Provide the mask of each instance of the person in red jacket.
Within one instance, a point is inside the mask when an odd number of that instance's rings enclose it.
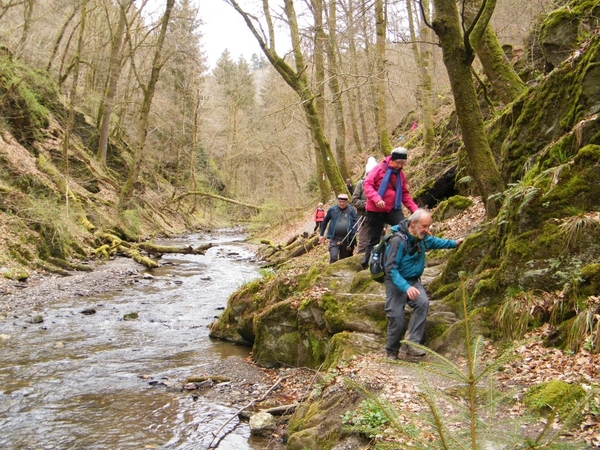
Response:
[[[369,173],[363,184],[363,188],[367,198],[366,209],[367,218],[369,225],[369,237],[364,258],[361,263],[363,268],[367,268],[371,252],[381,238],[381,234],[386,224],[397,225],[404,217],[402,210],[402,205],[406,206],[411,213],[419,209],[409,193],[405,174],[402,169],[407,161],[407,149],[403,147],[397,147],[373,169]]]
[[[320,227],[323,221],[325,216],[325,212],[323,203],[319,203],[313,214],[313,219],[315,223],[315,227],[313,231],[313,233],[317,231]]]

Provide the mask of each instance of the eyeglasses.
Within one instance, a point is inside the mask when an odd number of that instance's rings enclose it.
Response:
[[[347,202],[348,200],[349,199],[340,198],[336,199],[339,201],[343,201]]]

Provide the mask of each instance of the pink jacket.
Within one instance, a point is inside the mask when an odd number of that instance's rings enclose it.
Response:
[[[366,210],[373,212],[389,212],[392,210],[396,196],[396,187],[398,180],[398,175],[392,174],[390,181],[384,194],[383,199],[386,205],[384,209],[377,208],[376,204],[381,198],[378,193],[378,189],[386,173],[391,156],[388,156],[374,168],[369,173],[363,184],[364,191],[367,197]],[[412,212],[416,211],[418,207],[411,197],[407,186],[405,173],[400,169],[400,178],[402,189],[402,204]]]

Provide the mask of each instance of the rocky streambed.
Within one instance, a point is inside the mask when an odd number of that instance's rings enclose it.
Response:
[[[160,268],[148,271],[126,257],[93,264],[92,272],[75,272],[70,276],[34,274],[25,282],[2,279],[0,288],[0,448],[226,448],[249,449],[278,448],[276,428],[268,439],[253,438],[244,419],[259,407],[296,403],[305,394],[315,372],[298,369],[264,370],[250,363],[248,348],[209,339],[207,326],[224,310],[229,293],[260,275],[253,253],[238,233],[223,232],[206,236],[194,235],[179,238],[176,246],[186,241],[195,245],[208,240],[216,245],[204,255],[169,255],[162,258]]]

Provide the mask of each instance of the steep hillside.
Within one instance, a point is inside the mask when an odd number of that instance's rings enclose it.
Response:
[[[128,143],[117,139],[111,140],[106,167],[95,159],[96,128],[84,114],[74,111],[72,125],[67,127],[69,112],[61,100],[52,81],[39,72],[23,65],[4,49],[0,53],[0,181],[0,269],[7,278],[26,279],[31,270],[39,269],[62,273],[66,270],[88,270],[78,262],[89,258],[106,256],[118,250],[120,240],[134,242],[151,235],[170,234],[209,225],[202,203],[192,197],[174,202],[178,189],[161,173],[143,172],[131,202],[125,206],[120,203],[120,191],[127,177],[131,160]],[[211,216],[213,224],[218,223],[219,214],[214,207]],[[94,251],[103,245],[102,254]]]

